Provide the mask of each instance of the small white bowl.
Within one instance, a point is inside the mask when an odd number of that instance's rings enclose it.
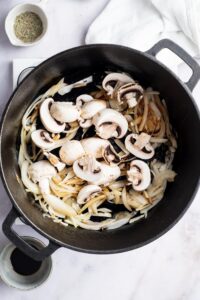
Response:
[[[3,249],[0,254],[0,277],[8,286],[21,290],[30,290],[35,288],[39,286],[45,282],[49,277],[51,273],[52,269],[52,261],[51,257],[49,257],[43,260],[41,265],[37,272],[32,274],[33,275],[26,275],[24,276],[17,273],[15,271],[12,266],[10,258],[13,251],[17,247],[12,244],[12,243],[8,243]],[[45,246],[41,241],[35,238],[31,237],[23,237],[23,239],[30,243],[34,246],[40,249]]]
[[[31,4],[27,3],[23,4],[20,4],[14,7],[8,14],[5,20],[5,30],[9,40],[14,46],[32,46],[37,44],[42,40],[46,33],[48,28],[48,20],[47,15],[43,7],[43,1],[42,1],[37,4]],[[42,33],[37,39],[30,43],[26,43],[17,38],[14,31],[14,26],[15,18],[22,13],[26,12],[28,11],[33,12],[39,16],[43,24],[43,31]]]

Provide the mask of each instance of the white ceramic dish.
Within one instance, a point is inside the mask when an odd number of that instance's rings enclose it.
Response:
[[[24,276],[19,274],[14,271],[10,258],[11,254],[16,247],[13,244],[9,243],[9,244],[5,246],[0,254],[0,276],[1,278],[8,286],[16,288],[20,290],[28,290],[36,288],[47,280],[51,272],[52,268],[52,261],[51,257],[49,257],[42,261],[42,263],[38,271],[32,275],[28,275]],[[40,248],[45,246],[41,241],[35,238],[31,237],[23,237],[23,239],[29,242],[33,245],[40,249]]]
[[[32,46],[37,44],[43,39],[47,32],[48,26],[48,20],[47,15],[44,8],[45,0],[43,0],[36,4],[24,3],[18,5],[11,9],[7,16],[5,20],[5,30],[9,40],[14,46]],[[14,30],[14,26],[15,18],[22,13],[26,12],[29,11],[37,14],[40,18],[43,24],[43,31],[41,35],[33,42],[29,43],[25,43],[16,37]]]

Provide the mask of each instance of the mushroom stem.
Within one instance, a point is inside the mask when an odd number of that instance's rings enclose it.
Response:
[[[78,196],[77,197],[77,203],[82,205],[86,203],[85,202],[89,200],[91,196],[93,196],[100,192],[101,192],[102,188],[97,185],[93,185],[89,184],[91,185],[87,185],[82,188],[79,192]]]
[[[140,160],[133,160],[130,165],[130,169],[127,171],[128,181],[132,183],[132,186],[134,190],[138,191],[142,191],[146,189],[149,185],[151,181],[151,175],[149,167],[146,163]]]
[[[108,139],[112,137],[121,138],[125,135],[128,129],[128,123],[125,117],[119,112],[113,109],[107,108],[106,108],[97,113],[93,118],[93,124],[95,125],[96,133],[102,138]]]
[[[150,142],[149,143],[151,136],[145,133],[141,133],[140,135],[136,134],[130,134],[126,137],[125,142],[125,146],[128,151],[135,156],[141,159],[149,159],[153,157],[155,153],[155,151]]]
[[[69,140],[64,143],[59,152],[60,157],[62,162],[66,163],[68,165],[72,165],[78,158],[82,157],[85,153],[85,152],[80,142],[81,141],[73,140],[71,141]]]
[[[60,172],[61,171],[65,168],[66,164],[60,161],[60,159],[55,155],[51,153],[45,152],[43,152],[44,154],[52,165]]]

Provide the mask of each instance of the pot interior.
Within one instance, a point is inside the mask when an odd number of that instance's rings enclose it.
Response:
[[[2,122],[1,143],[1,153],[2,173],[5,184],[13,202],[25,219],[44,235],[62,245],[80,251],[99,253],[120,252],[138,247],[158,237],[172,226],[180,217],[186,209],[191,201],[198,184],[200,169],[200,141],[198,137],[200,130],[199,116],[188,90],[163,66],[147,55],[128,48],[112,45],[93,45],[77,48],[63,52],[51,58],[39,66],[25,79],[13,94],[8,105]],[[74,228],[70,226],[66,228],[54,222],[48,218],[44,218],[38,208],[32,205],[30,196],[26,193],[22,184],[17,179],[20,175],[17,160],[17,153],[16,148],[19,142],[18,137],[22,117],[26,109],[35,98],[54,83],[64,76],[69,83],[83,78],[92,74],[96,77],[105,70],[124,71],[129,73],[143,85],[152,87],[160,92],[162,97],[166,100],[171,122],[178,135],[178,148],[174,162],[174,169],[178,175],[173,183],[168,185],[163,200],[148,214],[148,218],[135,224],[131,224],[115,230],[97,232]],[[76,92],[80,93],[77,88]]]

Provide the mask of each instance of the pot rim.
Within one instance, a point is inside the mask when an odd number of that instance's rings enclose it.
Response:
[[[26,79],[27,79],[39,69],[46,64],[50,62],[60,56],[65,55],[69,53],[78,51],[82,49],[102,48],[120,48],[132,52],[137,53],[142,56],[147,58],[157,64],[171,75],[178,82],[188,95],[197,113],[199,119],[200,121],[200,112],[198,107],[191,92],[186,83],[182,82],[177,75],[173,73],[170,69],[161,62],[157,60],[154,56],[146,52],[144,52],[128,47],[115,44],[92,44],[88,45],[84,45],[68,49],[58,53],[52,56],[40,64],[23,79],[18,86],[13,92],[10,97],[5,107],[1,118],[0,125],[0,175],[2,179],[3,184],[8,195],[14,207],[17,211],[20,217],[22,217],[28,225],[30,225],[35,230],[51,241],[52,241],[58,245],[73,250],[85,253],[96,254],[112,254],[124,252],[132,250],[144,246],[157,239],[163,235],[171,229],[181,218],[187,210],[191,204],[199,188],[200,182],[200,175],[198,181],[191,197],[187,204],[176,219],[172,222],[164,229],[152,237],[135,245],[126,247],[122,247],[117,249],[107,250],[100,250],[86,249],[70,245],[56,239],[38,227],[35,223],[30,220],[17,204],[14,197],[10,191],[7,181],[4,175],[4,172],[2,164],[2,156],[1,141],[3,133],[3,127],[7,112],[12,104],[12,100],[16,92]]]

